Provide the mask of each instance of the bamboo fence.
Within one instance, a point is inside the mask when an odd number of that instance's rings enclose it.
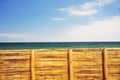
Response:
[[[41,50],[0,50],[0,80],[120,80],[120,49],[115,49],[116,48],[112,49],[65,49]]]

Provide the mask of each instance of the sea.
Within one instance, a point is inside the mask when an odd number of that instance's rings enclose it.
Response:
[[[1,42],[0,45],[0,50],[15,50],[20,49],[18,50],[23,49],[58,49],[61,48],[59,49],[63,48],[62,49],[77,48],[120,48],[120,42]]]

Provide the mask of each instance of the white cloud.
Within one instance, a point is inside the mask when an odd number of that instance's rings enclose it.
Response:
[[[66,8],[61,8],[57,10],[61,11],[66,12],[70,15],[79,16],[85,16],[95,14],[98,12],[99,12],[98,9],[99,8],[108,4],[112,3],[112,2],[116,0],[93,0],[95,1],[87,2],[85,3],[81,5],[82,4],[75,6],[70,6]]]
[[[50,20],[59,21],[66,20],[63,18],[53,18]]]
[[[65,29],[63,34],[60,35],[63,35],[58,37],[59,40],[72,41],[120,41],[120,30],[119,32],[120,28],[120,16],[115,16],[117,17],[111,17],[113,18],[99,21],[90,22],[92,23],[85,25],[77,25],[69,27],[70,28]]]
[[[55,34],[48,36],[50,34],[46,35],[40,32],[39,34],[19,34],[13,33],[15,34],[9,33],[0,33],[0,42],[46,42],[49,41],[47,42],[53,41],[57,41],[55,39],[55,35],[57,34]],[[58,31],[57,30],[57,32],[58,32]]]
[[[92,9],[90,10],[81,10],[76,8],[78,7],[74,6],[72,6],[67,8],[61,9],[58,10],[63,11],[69,13],[69,15],[80,16],[90,15],[93,14],[97,13],[97,10]]]
[[[0,38],[6,38],[7,40],[16,41],[20,41],[24,42],[26,41],[37,42],[42,41],[44,42],[49,41],[47,42],[54,41],[58,41],[56,42],[63,41],[120,41],[120,16],[117,16],[107,19],[96,21],[92,21],[91,23],[84,25],[76,25],[63,28],[63,27],[60,29],[55,31],[57,32],[50,34],[52,33],[45,34],[41,32],[38,34],[12,34],[4,33],[0,33]],[[52,30],[48,31],[51,32],[51,31]]]
[[[0,37],[2,37],[0,39],[3,38],[5,43],[6,41],[29,41],[29,40],[32,40],[33,37],[35,36],[31,34],[16,34],[15,32],[13,35],[12,33],[0,33]],[[3,40],[1,40],[2,42]],[[5,39],[4,38],[5,38]],[[7,39],[7,40],[6,40]]]
[[[33,35],[25,34],[16,34],[4,33],[0,33],[0,36],[3,37],[9,37],[13,38],[22,37],[31,37]]]

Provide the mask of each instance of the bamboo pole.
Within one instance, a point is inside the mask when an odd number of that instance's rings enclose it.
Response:
[[[68,56],[68,68],[69,76],[69,80],[73,80],[73,66],[72,53],[72,49],[69,49]]]
[[[103,49],[102,54],[102,63],[103,65],[102,66],[103,70],[102,68],[103,72],[103,80],[108,80],[108,76],[107,65],[107,56],[106,49]]]
[[[31,80],[35,80],[35,54],[34,50],[31,50],[31,58],[30,56],[31,60],[30,59],[31,62],[30,66],[31,72]]]

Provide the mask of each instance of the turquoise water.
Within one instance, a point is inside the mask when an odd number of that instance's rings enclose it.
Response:
[[[33,42],[28,42],[30,43],[26,42],[28,43],[22,42],[24,43],[0,43],[0,48],[1,50],[6,49],[47,49],[62,48],[120,48],[120,42],[35,42],[37,43]]]

